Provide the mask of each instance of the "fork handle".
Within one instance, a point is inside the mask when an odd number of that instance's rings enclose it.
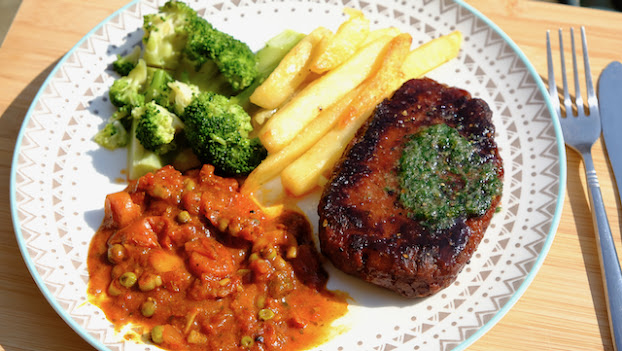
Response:
[[[597,241],[599,257],[609,318],[610,328],[613,340],[615,350],[622,351],[622,273],[611,231],[607,217],[599,184],[590,152],[583,154],[586,171],[586,176],[592,211],[593,222]]]

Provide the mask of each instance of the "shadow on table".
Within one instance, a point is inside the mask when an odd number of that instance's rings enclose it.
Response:
[[[597,244],[591,217],[591,211],[588,200],[586,196],[587,190],[580,176],[584,171],[579,155],[573,150],[566,148],[568,156],[568,168],[567,177],[568,183],[576,184],[576,188],[571,192],[567,192],[573,217],[588,217],[587,220],[579,221],[575,221],[577,234],[578,232],[579,241],[595,311],[597,311],[598,319],[599,331],[604,345],[611,345],[611,336],[606,312],[607,310],[603,282],[601,275]],[[598,313],[600,311],[605,312],[602,314]]]
[[[93,348],[69,327],[59,316],[47,301],[33,280],[21,256],[13,229],[10,208],[10,190],[6,186],[7,192],[2,194],[0,206],[5,210],[0,212],[0,222],[7,224],[0,232],[0,249],[2,260],[0,267],[0,284],[3,288],[0,292],[0,315],[11,318],[3,318],[0,322],[0,349],[7,351],[17,351],[29,349],[44,351],[55,351],[59,350],[72,351],[92,350]],[[19,93],[0,118],[0,134],[7,143],[3,149],[4,154],[0,166],[7,171],[0,173],[1,179],[5,184],[9,184],[11,161],[17,136],[29,107],[41,86],[58,62],[57,60],[40,73]]]

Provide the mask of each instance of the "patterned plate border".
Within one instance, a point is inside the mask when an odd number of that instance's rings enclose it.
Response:
[[[399,300],[372,289],[361,288],[352,309],[352,319],[363,316],[376,322],[352,327],[358,335],[344,334],[321,346],[322,350],[366,349],[371,350],[420,349],[457,350],[464,349],[491,328],[515,303],[533,279],[549,249],[560,219],[566,175],[565,151],[559,125],[553,114],[543,83],[520,49],[493,23],[463,1],[441,0],[398,1],[360,0],[297,1],[229,0],[192,3],[200,13],[216,21],[215,26],[235,31],[235,21],[243,17],[250,26],[261,24],[270,33],[289,26],[303,31],[311,29],[289,21],[287,14],[305,11],[322,14],[327,26],[341,21],[339,10],[345,6],[363,8],[376,25],[395,25],[411,32],[416,42],[421,43],[441,34],[438,27],[462,30],[468,50],[441,72],[434,72],[429,76],[444,82],[457,80],[469,85],[470,90],[490,103],[495,115],[501,152],[506,164],[503,211],[494,219],[488,234],[472,260],[454,285],[436,296],[415,302]],[[42,86],[26,116],[16,144],[11,173],[11,195],[12,213],[18,244],[30,272],[46,298],[61,317],[89,343],[101,350],[152,350],[154,346],[120,342],[101,312],[88,304],[85,297],[73,298],[82,293],[88,278],[84,261],[89,235],[101,219],[101,209],[81,200],[87,190],[105,194],[122,186],[110,181],[120,170],[107,168],[107,162],[119,162],[123,155],[104,155],[89,143],[88,137],[111,111],[104,95],[113,78],[108,66],[114,54],[124,52],[141,37],[135,30],[143,14],[156,11],[157,2],[135,0],[109,17],[90,32],[59,62]],[[101,160],[95,167],[103,175],[94,177],[81,187],[84,176],[74,162],[85,158]],[[261,22],[262,15],[277,16],[283,21]],[[357,283],[341,277],[350,288]],[[97,189],[102,182],[114,183]]]

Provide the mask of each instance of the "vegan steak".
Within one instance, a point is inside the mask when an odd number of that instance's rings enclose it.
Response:
[[[394,93],[393,97],[382,102],[369,120],[358,132],[335,167],[329,182],[325,188],[319,205],[320,227],[319,235],[321,250],[338,269],[369,282],[394,291],[406,297],[418,297],[429,296],[450,285],[471,257],[481,240],[500,201],[503,175],[503,166],[494,139],[495,129],[491,119],[492,113],[485,101],[472,97],[467,91],[441,84],[433,80],[425,78],[409,80]]]

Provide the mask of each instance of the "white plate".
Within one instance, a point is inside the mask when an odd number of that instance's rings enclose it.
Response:
[[[317,349],[324,350],[439,350],[464,349],[489,329],[511,308],[533,279],[551,244],[560,217],[565,179],[565,154],[559,126],[552,116],[543,84],[533,68],[514,43],[491,22],[461,1],[441,0],[334,0],[320,1],[298,0],[225,0],[191,2],[192,6],[219,28],[249,43],[253,49],[259,49],[264,41],[288,27],[305,33],[322,24],[333,30],[345,19],[343,7],[361,8],[376,27],[395,26],[412,34],[414,45],[457,29],[464,34],[464,46],[458,58],[428,75],[441,82],[469,90],[475,96],[485,99],[493,110],[499,148],[505,164],[505,180],[502,211],[497,214],[476,253],[453,285],[428,299],[406,300],[331,271],[330,287],[346,290],[355,300],[346,319],[347,331]],[[107,100],[107,91],[115,77],[109,66],[117,53],[124,53],[141,39],[142,15],[158,11],[156,1],[135,1],[114,14],[86,35],[60,62],[43,85],[27,114],[16,145],[11,178],[12,212],[17,238],[25,260],[36,282],[53,307],[72,328],[96,348],[104,350],[153,350],[155,346],[123,341],[100,310],[86,301],[87,276],[86,259],[90,239],[102,219],[105,194],[124,188],[121,171],[125,166],[125,151],[110,152],[99,147],[91,139],[114,109]]]

